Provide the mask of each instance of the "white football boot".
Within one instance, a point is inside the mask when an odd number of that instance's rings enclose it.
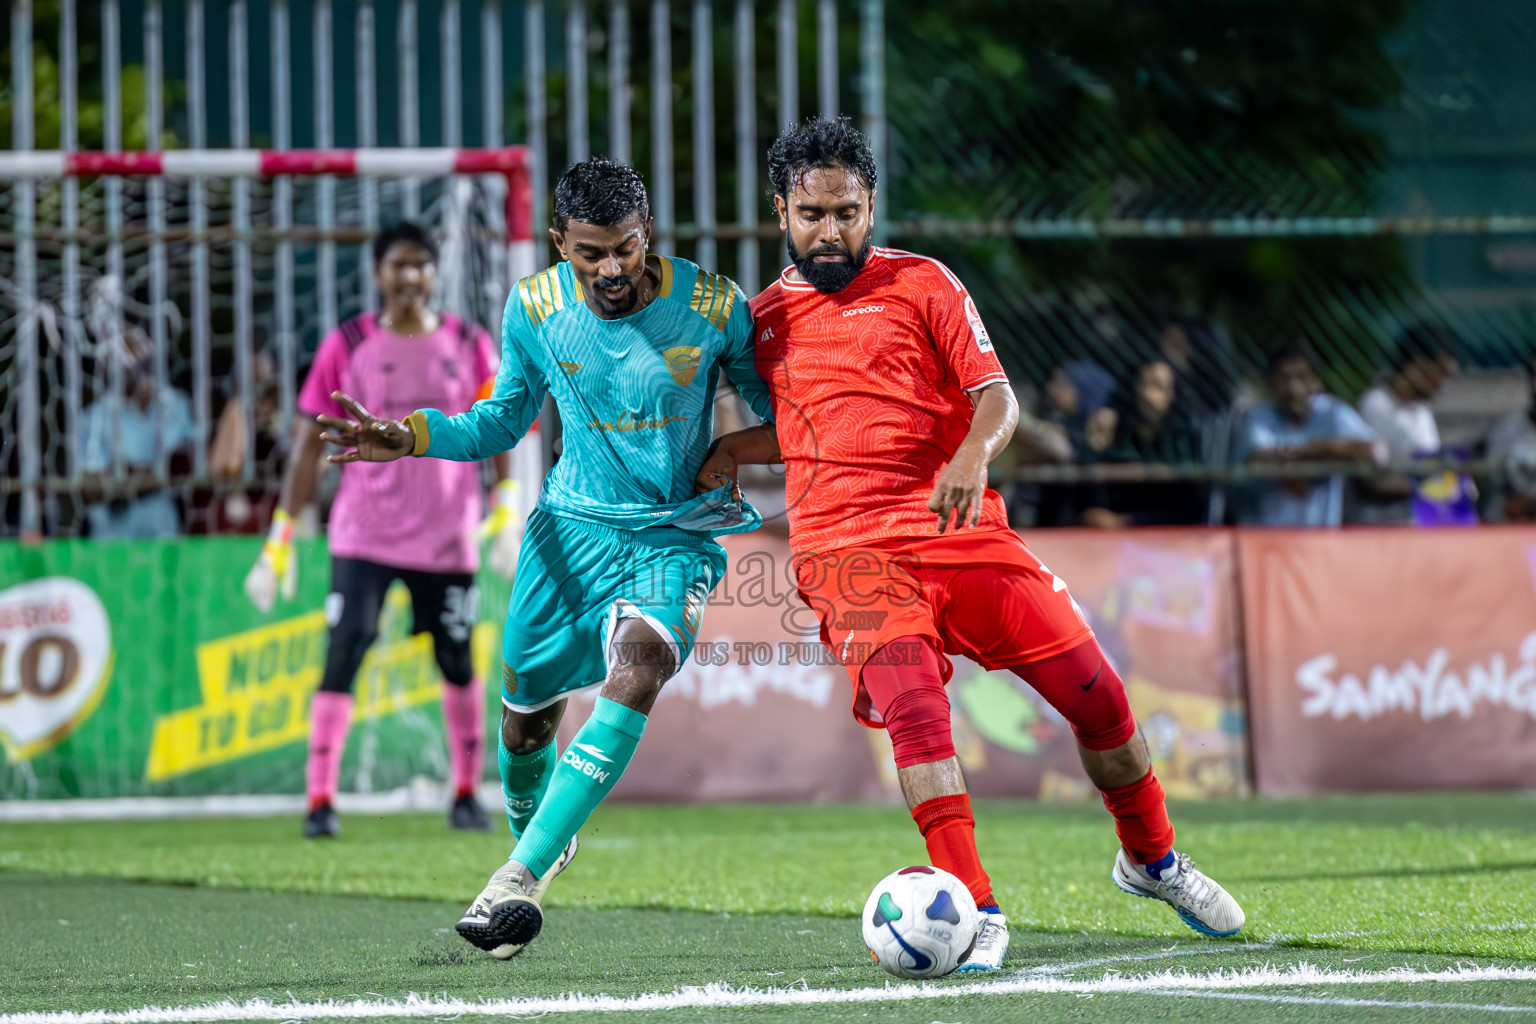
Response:
[[[1158,899],[1168,903],[1193,930],[1210,937],[1225,937],[1233,935],[1243,927],[1246,917],[1235,899],[1221,886],[1197,868],[1189,856],[1175,852],[1170,866],[1159,871],[1156,878],[1147,867],[1133,863],[1123,848],[1117,852],[1111,878],[1117,887],[1133,895]]]
[[[982,911],[981,916],[984,920],[969,958],[956,969],[962,972],[987,971],[1000,969],[1010,941],[1006,916],[1000,913],[989,913]]]
[[[525,875],[520,871],[515,873],[515,880],[524,898],[532,901],[540,916],[540,925],[534,926],[532,933],[520,941],[497,941],[501,930],[509,926],[505,920],[499,925],[493,924],[495,909],[501,905],[502,889],[511,889],[505,885],[506,879],[497,880],[508,870],[505,866],[492,877],[491,881],[455,927],[467,941],[489,951],[493,958],[504,960],[515,956],[540,929],[542,916],[542,899],[552,880],[570,864],[578,850],[578,838],[574,835],[555,863],[541,878],[529,884],[524,884]],[[520,913],[525,917],[528,912],[525,907]]]
[[[519,952],[538,934],[542,926],[542,912],[537,898],[530,894],[526,868],[518,862],[509,860],[492,875],[486,886],[455,926],[458,933],[467,941],[499,959],[507,959]]]

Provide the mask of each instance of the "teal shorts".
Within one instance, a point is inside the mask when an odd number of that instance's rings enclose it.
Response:
[[[608,674],[610,657],[623,659],[624,651],[609,651],[609,641],[621,618],[641,618],[674,647],[674,669],[680,668],[692,650],[709,594],[725,574],[726,551],[709,536],[670,527],[624,530],[535,510],[529,518],[522,543],[503,639],[503,704],[517,712],[533,712],[579,691],[600,686]]]

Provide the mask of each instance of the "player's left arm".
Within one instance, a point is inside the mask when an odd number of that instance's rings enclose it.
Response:
[[[987,487],[987,471],[991,462],[1002,452],[1015,432],[1019,417],[1018,403],[996,354],[991,339],[968,292],[948,269],[936,263],[932,265],[936,279],[928,293],[927,320],[938,353],[974,403],[974,411],[968,434],[937,478],[928,506],[937,516],[937,532],[946,533],[954,516],[956,529],[980,524]]]

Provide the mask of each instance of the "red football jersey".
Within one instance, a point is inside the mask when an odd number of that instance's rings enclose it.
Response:
[[[936,516],[927,507],[937,476],[968,434],[974,409],[967,391],[1007,379],[972,299],[955,275],[939,261],[905,251],[875,247],[858,277],[839,293],[825,294],[784,274],[751,302],[756,325],[755,356],[758,372],[770,387],[779,442],[787,469],[786,487],[792,546],[796,552],[823,552],[886,538],[937,535]],[[998,493],[988,489],[980,527],[1008,529],[1006,511]]]

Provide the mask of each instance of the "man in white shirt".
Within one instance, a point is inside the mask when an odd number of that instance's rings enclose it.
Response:
[[[1442,443],[1430,403],[1446,380],[1457,372],[1457,365],[1452,353],[1453,338],[1443,328],[1420,325],[1404,331],[1387,374],[1362,395],[1358,405],[1362,417],[1384,443],[1391,463],[1397,468],[1417,458],[1438,454]],[[1362,483],[1361,498],[1352,518],[1361,523],[1408,523],[1413,521],[1412,500],[1415,488],[1412,479],[1400,473]]]

